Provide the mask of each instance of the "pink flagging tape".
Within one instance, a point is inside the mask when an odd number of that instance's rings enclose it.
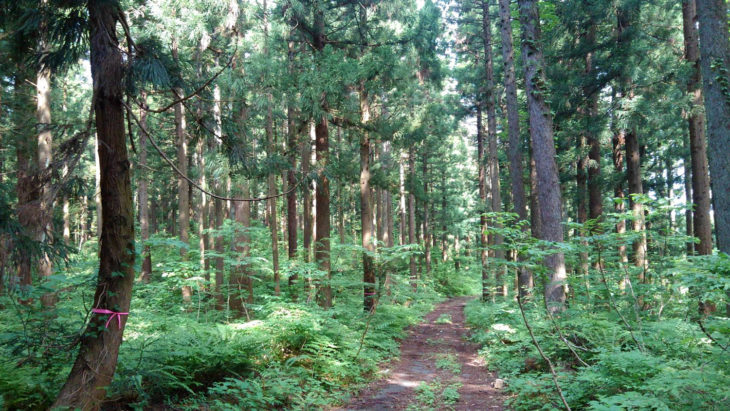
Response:
[[[129,313],[127,312],[117,312],[105,309],[99,309],[96,308],[92,309],[93,314],[94,313],[101,314],[111,314],[105,325],[105,328],[108,328],[109,324],[112,320],[112,319],[116,317],[118,322],[118,326],[121,330],[121,316],[124,315],[129,315]]]

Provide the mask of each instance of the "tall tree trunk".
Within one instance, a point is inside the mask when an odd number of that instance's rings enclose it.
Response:
[[[408,242],[413,246],[417,243],[416,234],[416,200],[413,192],[413,188],[415,184],[415,158],[414,149],[411,147],[408,152],[408,158],[410,186],[408,192]],[[409,260],[410,280],[412,286],[414,290],[417,288],[418,280],[418,273],[415,255],[411,255]]]
[[[494,299],[494,293],[491,292],[490,287],[488,264],[488,251],[487,218],[486,214],[487,210],[487,174],[485,154],[483,119],[482,108],[481,104],[478,104],[476,113],[477,151],[478,181],[479,196],[480,230],[480,255],[482,286],[482,300],[487,301],[490,297]]]
[[[405,166],[407,162],[408,154],[404,151],[400,155],[399,170],[399,205],[400,219],[399,223],[400,239],[400,245],[404,245],[408,242],[408,226],[407,207],[405,183]]]
[[[508,134],[508,151],[511,191],[514,211],[522,222],[527,220],[527,213],[523,175],[522,152],[520,135],[519,114],[515,73],[510,4],[510,0],[499,0],[499,8],[500,28],[504,69],[504,79]],[[520,268],[518,274],[518,284],[520,296],[527,296],[533,287],[532,273],[524,268]],[[528,226],[524,225],[525,231]]]
[[[287,173],[288,189],[291,190],[287,195],[287,211],[288,255],[289,260],[295,260],[298,246],[297,241],[297,200],[296,191],[294,188],[297,183],[296,179],[297,155],[297,141],[299,133],[298,124],[299,119],[295,108],[294,97],[289,95],[287,105],[287,149],[289,164],[289,169]],[[288,70],[290,76],[294,76],[294,50],[293,31],[293,27],[290,32],[290,38],[288,42]],[[294,274],[289,277],[289,282],[290,288],[295,283],[298,275]]]
[[[633,216],[632,227],[634,232],[642,232],[644,229],[644,211],[643,204],[630,195],[643,195],[643,189],[640,160],[641,160],[638,137],[635,131],[631,130],[625,134],[625,143],[627,162],[627,171],[626,171],[629,195],[631,196],[629,200]],[[645,267],[646,261],[646,236],[642,233],[639,238],[632,243],[634,263],[637,267]],[[643,282],[646,280],[643,269],[639,275],[639,280]]]
[[[372,191],[370,185],[370,167],[371,145],[368,131],[364,130],[361,135],[359,152],[360,156],[360,189],[361,223],[362,231],[361,238],[363,250],[362,256],[363,266],[363,298],[365,311],[369,312],[373,307],[375,299],[375,286],[376,280],[374,259],[375,247],[373,241],[373,220]],[[361,123],[365,126],[370,122],[370,104],[368,100],[368,94],[365,88],[364,82],[360,82],[359,91]]]
[[[625,132],[619,131],[612,136],[612,157],[614,168],[614,172],[620,177],[616,182],[614,186],[614,198],[616,199],[614,203],[614,211],[618,214],[624,213],[625,207],[624,201],[625,195],[623,186],[624,164],[624,158],[623,149],[625,145]],[[626,246],[622,244],[618,248],[619,256],[622,263],[628,262]],[[626,230],[626,221],[620,218],[616,225],[616,234],[624,234]],[[623,280],[628,282],[628,277]]]
[[[432,246],[430,220],[430,212],[429,208],[430,204],[430,189],[428,173],[428,148],[424,145],[422,164],[424,190],[423,213],[423,227],[424,249],[425,270],[426,274],[430,274],[432,261],[432,252],[431,254]]]
[[[494,71],[493,66],[491,22],[489,11],[489,1],[481,0],[482,22],[482,37],[485,56],[485,103],[487,114],[488,173],[490,184],[491,211],[497,213],[502,212],[502,203],[499,176],[499,168],[497,148],[496,119],[496,108],[494,88]],[[507,290],[503,280],[504,268],[495,266],[495,294],[506,296]],[[504,252],[500,247],[503,242],[502,236],[498,234],[492,234],[490,242],[498,247],[493,252],[498,261],[504,258]]]
[[[520,18],[523,31],[523,56],[525,63],[525,78],[533,153],[537,170],[539,206],[542,225],[541,238],[556,243],[563,243],[561,199],[555,147],[553,139],[552,116],[545,99],[546,92],[544,74],[544,61],[540,44],[540,24],[537,0],[519,0]],[[566,274],[564,254],[556,251],[553,255],[545,257],[544,261],[549,269],[549,280],[546,284],[545,297],[547,308],[552,311],[560,311],[564,308]]]
[[[728,152],[730,148],[730,77],[727,70],[730,65],[730,43],[728,39],[728,31],[727,8],[725,0],[696,0],[699,22],[699,31],[702,74],[707,125],[710,172],[712,176],[711,183],[712,189],[717,247],[722,253],[730,254],[730,177],[730,156]],[[726,306],[727,315],[730,316],[730,304]]]
[[[329,154],[328,127],[326,115],[323,115],[318,121],[316,127],[316,151],[318,171],[318,178],[315,195],[316,203],[316,226],[314,252],[316,261],[320,270],[325,273],[326,283],[321,289],[321,296],[320,304],[325,308],[331,307],[332,303],[332,290],[329,283],[330,277],[330,237],[329,182],[325,169],[327,167]]]
[[[313,232],[312,201],[311,193],[312,191],[312,184],[309,180],[310,167],[312,154],[312,139],[314,136],[314,125],[310,120],[310,128],[309,132],[302,142],[302,173],[306,180],[302,187],[303,241],[304,260],[307,262],[311,261],[311,256]]]
[[[235,202],[235,220],[242,225],[243,231],[241,235],[237,236],[235,248],[237,252],[240,263],[231,273],[232,292],[233,294],[230,299],[230,309],[242,315],[246,314],[245,303],[253,303],[253,293],[252,280],[250,274],[250,264],[246,261],[250,256],[250,236],[248,232],[250,228],[251,210],[251,203],[246,201]],[[243,198],[250,197],[249,181],[244,181],[240,186],[238,191]]]
[[[101,240],[101,232],[103,221],[102,209],[101,186],[101,167],[99,153],[99,139],[97,135],[94,140],[95,144],[94,148],[95,162],[95,195],[96,217],[96,230],[97,238]]]
[[[630,205],[633,215],[632,228],[634,232],[644,232],[644,209],[642,203],[635,201],[634,195],[643,195],[643,188],[641,172],[641,156],[639,138],[634,126],[630,124],[628,129],[624,130],[626,157],[626,174]],[[638,13],[638,4],[621,7],[617,10],[617,35],[619,47],[630,47],[633,39],[629,28],[634,23]],[[642,233],[632,244],[634,263],[637,267],[645,268],[646,258],[646,235]],[[620,95],[624,100],[623,104],[630,105],[630,101],[634,99],[633,86],[627,73],[622,73],[619,80],[619,89]],[[643,268],[638,279],[643,282],[645,277]]]
[[[536,166],[532,148],[532,144],[530,144],[530,151],[529,149],[530,157],[530,221],[531,235],[536,238],[541,238],[542,226],[542,222],[540,216],[540,211],[538,193],[538,182]]]
[[[271,198],[268,199],[269,225],[272,244],[272,267],[274,275],[274,291],[277,296],[280,294],[280,280],[279,263],[278,240],[277,205],[276,197],[272,197],[276,194],[276,175],[270,172],[267,178],[268,182],[268,194]],[[268,97],[269,104],[267,108],[266,123],[265,129],[268,143],[268,155],[273,156],[276,151],[273,136],[273,127],[272,106],[273,102],[270,94]]]
[[[32,235],[33,221],[37,220],[37,209],[34,186],[38,184],[34,180],[33,160],[35,151],[32,140],[26,137],[30,131],[25,129],[26,125],[30,123],[30,119],[25,116],[25,111],[21,109],[14,112],[14,126],[19,129],[15,139],[16,161],[16,185],[17,205],[16,210],[18,222],[23,229],[25,234]],[[25,250],[17,253],[15,277],[10,279],[9,285],[11,289],[18,288],[21,304],[31,304],[31,300],[26,298],[32,284],[31,268],[31,254]],[[19,107],[31,107],[31,99],[27,86],[24,84],[27,78],[23,67],[19,67],[14,80],[14,89]]]
[[[683,156],[684,182],[685,203],[687,207],[685,211],[685,232],[688,237],[694,237],[693,220],[693,209],[690,207],[693,202],[692,197],[691,163],[688,146],[688,142],[685,139],[684,146],[687,154]],[[688,256],[694,254],[695,245],[693,241],[688,241],[686,244],[686,252]]]
[[[150,246],[146,243],[149,239],[149,207],[148,184],[149,173],[147,163],[147,136],[143,130],[139,134],[139,156],[140,174],[138,178],[139,219],[140,223],[141,239],[143,243],[142,262],[140,280],[146,283],[149,282],[152,269]],[[140,109],[140,124],[145,131],[147,127],[146,94],[143,92],[140,96],[142,106]]]
[[[188,173],[188,156],[186,128],[185,109],[182,103],[178,103],[174,105],[174,111],[175,131],[177,147],[177,166],[181,173],[187,175]],[[178,175],[178,213],[179,237],[181,242],[187,245],[189,242],[189,235],[190,205],[188,180]],[[175,61],[179,61],[177,39],[173,38],[172,45],[172,56]],[[184,93],[181,87],[174,88],[176,98],[183,96]],[[184,260],[187,256],[187,248],[181,246],[180,253]]]
[[[708,255],[712,253],[712,227],[710,217],[710,184],[704,118],[699,108],[702,104],[699,39],[699,35],[696,27],[697,17],[695,0],[683,0],[682,5],[685,60],[693,65],[693,70],[687,85],[687,90],[692,99],[692,106],[688,121],[690,148],[692,187],[692,197],[694,205],[693,222],[693,234],[700,240],[695,249],[699,255]]]
[[[330,204],[329,179],[325,170],[328,165],[329,149],[329,137],[327,115],[323,114],[316,121],[315,131],[316,139],[315,149],[318,172],[318,177],[315,196],[316,204],[315,260],[320,270],[325,273],[326,283],[320,290],[320,303],[325,309],[332,306],[332,290],[329,283],[331,275],[330,268]],[[321,56],[325,46],[325,27],[324,12],[321,8],[317,8],[314,13],[315,17],[315,33],[313,37],[314,47]],[[328,113],[326,94],[323,90],[320,100],[320,106],[322,113]]]
[[[37,151],[39,182],[39,213],[36,221],[36,240],[43,243],[52,243],[53,219],[53,202],[51,190],[52,156],[51,107],[51,71],[49,67],[45,67],[45,62],[41,61],[41,66],[37,73],[36,89],[37,93],[36,118],[38,124]],[[38,263],[38,274],[43,282],[52,275],[52,265],[49,254],[41,253]],[[43,59],[48,50],[47,38],[48,32],[46,17],[42,16],[38,33],[40,38],[39,49]],[[43,307],[54,307],[58,298],[54,292],[44,293],[40,300]],[[42,0],[43,7],[47,7],[47,0]]]
[[[595,131],[595,124],[598,114],[598,99],[600,94],[587,85],[583,87],[583,94],[586,99],[586,122],[585,131],[586,141],[589,149],[588,156],[589,161],[586,165],[587,170],[588,208],[588,218],[592,220],[597,220],[601,218],[603,210],[601,187],[601,147],[599,137]],[[593,49],[595,46],[595,25],[592,19],[585,35],[585,42],[589,50],[584,57],[585,67],[584,71],[587,77],[591,80],[595,77],[593,61]]]
[[[87,3],[89,15],[91,54],[90,62],[95,96],[94,105],[100,161],[102,171],[101,190],[103,209],[103,222],[99,253],[100,263],[93,307],[120,313],[129,312],[134,273],[134,220],[130,168],[127,152],[122,101],[123,95],[123,59],[116,36],[116,23],[122,13],[116,3],[106,1],[92,0]],[[119,322],[110,320],[108,328],[103,327],[110,315],[94,313],[85,331],[81,336],[79,353],[69,375],[52,408],[63,407],[91,410],[99,408],[114,374],[127,315],[116,315]]]

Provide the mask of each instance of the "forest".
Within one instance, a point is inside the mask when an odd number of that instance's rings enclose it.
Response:
[[[729,410],[730,404],[730,17],[726,0],[4,0],[0,2],[0,410]]]

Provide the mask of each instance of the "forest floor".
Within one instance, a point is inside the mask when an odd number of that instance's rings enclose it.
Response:
[[[428,409],[475,410],[503,410],[506,396],[502,390],[494,388],[496,374],[490,372],[478,354],[478,345],[468,341],[469,328],[465,324],[464,307],[470,297],[452,298],[439,305],[425,317],[424,322],[412,328],[402,343],[400,360],[385,366],[382,371],[386,376],[365,388],[340,410],[424,410]]]

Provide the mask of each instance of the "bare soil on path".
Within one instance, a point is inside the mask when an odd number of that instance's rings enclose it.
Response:
[[[468,341],[469,329],[465,324],[464,308],[470,297],[452,298],[438,305],[419,325],[412,327],[408,335],[402,342],[400,359],[388,365],[385,371],[386,377],[369,385],[340,410],[424,410],[428,409],[477,410],[504,410],[505,393],[493,387],[497,375],[490,372],[478,354],[478,345]],[[453,391],[458,388],[458,399],[454,399]]]

